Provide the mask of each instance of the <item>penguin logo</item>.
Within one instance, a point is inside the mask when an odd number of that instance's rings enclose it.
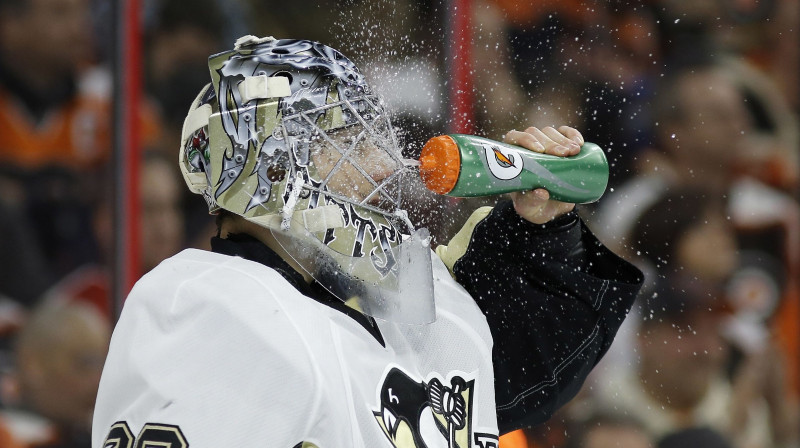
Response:
[[[460,376],[453,376],[448,382],[436,377],[427,382],[415,380],[395,366],[386,375],[380,390],[380,409],[372,411],[376,420],[394,448],[424,448],[444,446],[448,448],[469,448],[472,435],[472,399],[475,380],[466,380]]]
[[[490,172],[497,178],[501,180],[509,180],[518,177],[523,169],[523,160],[519,153],[515,150],[484,143],[482,146],[484,150],[486,159]]]

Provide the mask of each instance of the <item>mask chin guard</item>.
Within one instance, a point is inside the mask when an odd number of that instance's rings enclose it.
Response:
[[[436,318],[429,233],[425,228],[412,232],[400,245],[384,248],[383,257],[377,255],[358,257],[350,257],[334,251],[309,234],[307,230],[299,226],[292,226],[292,231],[272,230],[273,237],[291,257],[322,286],[343,302],[356,304],[364,314],[392,323],[422,325],[434,322]]]

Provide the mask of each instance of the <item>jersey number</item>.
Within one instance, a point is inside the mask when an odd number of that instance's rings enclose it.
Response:
[[[103,445],[104,448],[148,448],[152,447],[167,448],[188,448],[189,445],[178,426],[170,425],[149,423],[145,424],[138,436],[134,438],[126,422],[116,422],[111,428],[107,436]]]

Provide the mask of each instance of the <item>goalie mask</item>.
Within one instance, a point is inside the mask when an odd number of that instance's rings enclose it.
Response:
[[[364,313],[389,321],[420,324],[434,321],[433,288],[427,230],[415,230],[400,206],[401,182],[409,171],[402,158],[386,108],[354,64],[338,51],[314,41],[245,37],[238,40],[234,49],[208,58],[212,82],[202,90],[193,103],[183,126],[179,163],[188,187],[205,198],[212,214],[224,209],[269,229],[282,248],[318,282],[344,302],[354,300]]]

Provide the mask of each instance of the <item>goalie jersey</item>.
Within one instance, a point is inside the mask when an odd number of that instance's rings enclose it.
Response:
[[[115,330],[100,385],[93,426],[93,447],[169,446],[174,447],[399,447],[497,448],[499,434],[543,421],[576,393],[588,373],[609,346],[641,283],[641,273],[598,244],[573,212],[541,227],[521,221],[508,203],[476,214],[447,247],[440,247],[433,263],[436,321],[424,326],[404,325],[373,319],[346,305],[314,283],[308,284],[269,248],[245,235],[213,240],[213,252],[186,249],[144,276],[132,290]]]

